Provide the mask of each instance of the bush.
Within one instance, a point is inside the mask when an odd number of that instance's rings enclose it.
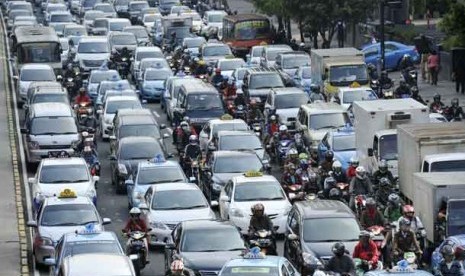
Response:
[[[414,38],[419,35],[414,25],[412,24],[410,25],[395,25],[394,27],[388,28],[389,30],[388,31],[391,35],[391,40],[397,41],[406,44],[413,44]]]

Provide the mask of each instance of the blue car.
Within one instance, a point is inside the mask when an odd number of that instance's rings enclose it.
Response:
[[[459,235],[451,236],[447,238],[436,248],[432,254],[431,261],[431,269],[435,275],[437,271],[440,263],[443,259],[442,255],[440,252],[443,246],[445,245],[449,245],[453,247],[455,250],[458,246],[459,247],[465,248],[465,234],[461,234],[463,235]]]
[[[350,159],[356,156],[355,135],[353,128],[347,127],[348,128],[343,128],[329,131],[324,137],[321,141],[318,146],[318,154],[319,160],[324,160],[324,157],[327,150],[331,150],[334,154],[334,158],[342,164],[342,168],[344,172],[345,172],[349,165]]]
[[[143,76],[139,81],[140,95],[141,99],[145,100],[150,101],[160,100],[165,89],[165,84],[167,79],[173,75],[172,71],[168,69],[164,68],[156,69],[158,68],[148,68],[145,72]]]
[[[385,44],[385,68],[388,70],[393,70],[397,69],[404,55],[407,54],[411,56],[412,60],[416,63],[420,61],[420,56],[415,47],[416,46],[411,46],[392,41],[386,41]],[[372,64],[376,66],[378,60],[381,56],[380,43],[376,43],[370,44],[361,47],[365,57],[365,62],[368,64]]]

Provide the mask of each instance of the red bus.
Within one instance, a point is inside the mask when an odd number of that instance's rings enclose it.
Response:
[[[255,14],[240,14],[236,15],[229,15],[224,17],[223,21],[222,40],[230,46],[235,55],[244,57],[249,51],[251,47],[266,43],[266,44],[270,44],[272,39],[271,25],[269,20],[266,16]]]

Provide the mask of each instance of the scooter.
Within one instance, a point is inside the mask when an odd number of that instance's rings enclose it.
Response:
[[[272,231],[262,229],[257,231],[253,233],[253,235],[249,241],[250,248],[251,247],[258,246],[265,255],[277,255],[276,244],[276,239]]]
[[[355,270],[355,275],[360,276],[364,275],[367,272],[373,270],[381,270],[383,269],[383,265],[382,262],[378,261],[377,265],[375,268],[372,263],[371,265],[368,261],[357,258],[354,258]]]
[[[356,195],[355,198],[355,212],[358,218],[360,219],[363,211],[366,207],[366,196],[364,195]]]
[[[148,264],[148,249],[145,241],[147,234],[139,231],[133,231],[129,233],[124,233],[129,239],[129,245],[125,254],[129,256],[132,255],[136,255],[139,257],[133,261],[133,265],[137,275],[140,275],[140,271]]]

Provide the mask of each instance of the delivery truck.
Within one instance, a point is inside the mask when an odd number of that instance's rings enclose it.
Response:
[[[413,186],[413,174],[417,172],[459,171],[465,170],[465,124],[460,122],[444,123],[408,124],[398,126],[397,131],[398,159],[399,171],[398,169],[400,191],[408,200],[413,200],[414,187]]]
[[[381,160],[386,160],[390,170],[396,178],[397,176],[397,154],[398,152],[396,127],[401,124],[418,123],[425,123],[429,122],[429,111],[427,107],[412,99],[406,99],[379,100],[373,101],[357,101],[353,103],[353,108],[355,132],[355,138],[357,154],[361,165],[365,167],[368,172],[372,173],[378,169],[378,165]]]
[[[364,86],[369,87],[369,78],[363,52],[354,48],[333,48],[329,49],[315,49],[311,50],[311,74],[312,84],[320,86],[329,97],[337,93],[340,87],[350,87],[351,85]]]
[[[423,173],[413,173],[413,181],[414,191],[413,195],[415,211],[421,220],[426,230],[426,238],[430,244],[437,246],[445,238],[454,235],[465,234],[465,172],[441,172]]]

